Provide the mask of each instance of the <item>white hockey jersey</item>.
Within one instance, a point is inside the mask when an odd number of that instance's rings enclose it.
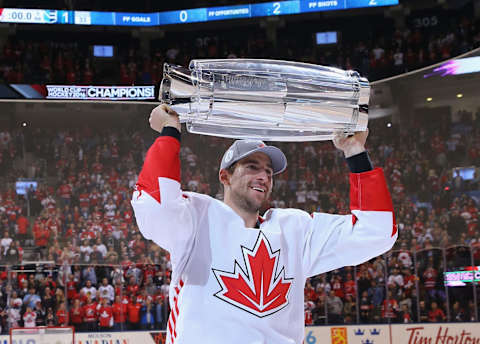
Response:
[[[304,284],[308,277],[349,265],[356,265],[388,251],[393,245],[397,236],[390,196],[381,169],[350,175],[351,193],[351,215],[311,214],[295,209],[269,209],[261,220],[260,228],[245,228],[242,218],[224,203],[206,195],[180,191],[180,142],[171,136],[160,136],[148,151],[132,202],[139,228],[144,236],[170,252],[173,271],[170,292],[171,312],[167,328],[167,343],[184,344],[210,343],[253,344],[301,344],[304,336]]]

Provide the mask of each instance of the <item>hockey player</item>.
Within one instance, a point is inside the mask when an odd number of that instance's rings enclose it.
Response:
[[[350,170],[350,215],[310,214],[298,209],[270,209],[261,218],[258,211],[271,194],[274,175],[283,172],[288,164],[282,150],[257,140],[237,140],[225,153],[220,164],[219,179],[224,189],[224,202],[205,195],[181,191],[180,186],[180,123],[177,114],[164,104],[153,110],[149,118],[150,126],[161,135],[149,149],[132,198],[132,203],[139,228],[144,237],[153,241],[170,252],[172,267],[169,301],[172,309],[167,326],[167,343],[183,344],[206,343],[270,343],[275,344],[302,343],[304,335],[304,284],[308,277],[346,266],[359,264],[389,250],[393,245],[397,236],[390,195],[381,169],[373,169],[364,146],[368,132],[360,132],[350,137],[338,136],[334,141],[335,146],[344,152]]]

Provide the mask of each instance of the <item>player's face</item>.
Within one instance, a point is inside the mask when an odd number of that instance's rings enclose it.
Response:
[[[233,173],[230,177],[230,185],[225,188],[225,193],[230,193],[230,198],[236,205],[249,212],[258,212],[262,206],[268,199],[271,193],[273,182],[273,171],[270,158],[264,153],[258,152],[252,154],[245,158],[237,162]]]

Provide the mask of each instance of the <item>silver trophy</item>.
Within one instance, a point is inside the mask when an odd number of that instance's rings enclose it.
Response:
[[[253,138],[268,141],[315,141],[332,139],[336,132],[351,133],[366,130],[368,122],[368,106],[370,94],[370,87],[367,79],[361,77],[356,71],[346,71],[335,68],[296,62],[256,59],[215,59],[211,60],[192,60],[188,69],[180,66],[164,64],[164,76],[160,89],[159,100],[171,106],[180,116],[180,121],[186,123],[188,132],[232,138]]]

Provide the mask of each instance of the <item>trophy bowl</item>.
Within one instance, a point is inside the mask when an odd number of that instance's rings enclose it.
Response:
[[[266,141],[313,141],[330,140],[338,132],[349,134],[366,130],[368,122],[368,105],[370,94],[369,82],[355,71],[346,71],[336,68],[296,62],[259,59],[207,59],[190,61],[189,68],[164,63],[164,76],[160,87],[159,100],[169,105],[179,114],[181,122],[186,124],[187,130],[192,133],[242,139],[258,139]]]

